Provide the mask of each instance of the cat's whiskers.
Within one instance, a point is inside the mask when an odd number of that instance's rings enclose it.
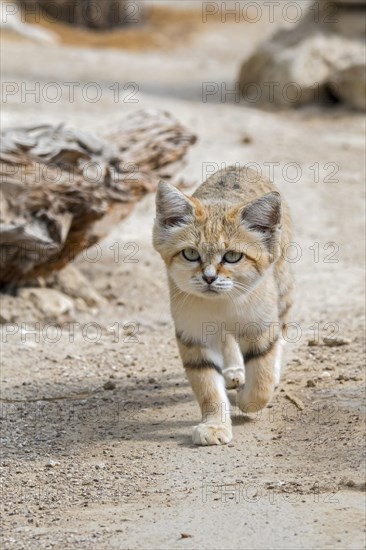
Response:
[[[238,309],[238,305],[237,301],[234,300],[234,295],[229,293],[228,292],[228,296],[230,300],[234,307],[236,316],[239,321],[240,319],[240,311]]]
[[[173,292],[172,293],[171,297],[175,299],[175,306],[177,303],[178,307],[177,313],[181,312],[188,299],[191,295],[188,293],[184,292],[179,289],[175,289],[177,290]]]
[[[255,287],[253,286],[249,286],[239,282],[235,281],[234,284],[234,288],[238,290],[242,290],[245,291],[246,294],[251,294],[255,292]],[[243,296],[245,296],[244,293]]]
[[[244,286],[246,285],[238,286],[234,285],[233,294],[237,297],[241,299],[241,301],[247,302],[249,299],[252,300],[254,299],[261,304],[265,304],[265,300],[259,295],[255,293],[255,289],[248,287]],[[244,290],[245,292],[242,291]]]

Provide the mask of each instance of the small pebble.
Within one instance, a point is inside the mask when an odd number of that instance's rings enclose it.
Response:
[[[116,388],[116,384],[112,380],[108,380],[103,386],[104,389],[107,390],[112,390]]]
[[[341,373],[337,378],[338,381],[347,381],[351,378],[348,375]]]
[[[46,467],[51,468],[53,468],[59,464],[60,463],[51,459],[46,463]]]
[[[344,338],[338,337],[332,337],[334,338],[328,337],[324,337],[323,340],[324,344],[329,347],[336,347],[350,344],[350,340]]]
[[[129,336],[131,335],[135,335],[137,331],[138,328],[134,322],[130,322],[126,323],[123,329],[125,334]]]
[[[307,380],[306,386],[309,387],[315,387],[316,385],[315,381],[311,379]]]
[[[331,375],[330,374],[328,371],[323,371],[325,372],[322,372],[320,376],[322,379],[329,378],[330,378]]]

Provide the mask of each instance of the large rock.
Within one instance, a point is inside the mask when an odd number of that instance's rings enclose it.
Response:
[[[335,96],[339,97],[344,102],[354,108],[360,110],[366,110],[366,78],[365,65],[361,63],[359,64],[354,64],[340,71],[333,76],[333,81],[331,84],[331,88]]]
[[[57,290],[48,288],[29,287],[27,288],[23,288],[19,290],[19,297],[30,302],[48,319],[58,319],[64,315],[72,312],[74,308],[74,305],[72,300]]]
[[[297,28],[280,32],[259,47],[242,65],[239,76],[239,83],[242,97],[252,103],[267,104],[291,107],[312,103],[319,103],[332,96],[356,109],[364,110],[365,100],[365,74],[362,68],[366,55],[365,41],[359,38],[365,34],[364,23],[366,12],[366,4],[354,6],[336,5],[332,16],[327,11],[330,5],[328,1],[323,0],[317,5],[319,9],[317,18],[314,9],[309,12]],[[345,13],[353,25],[343,25]]]
[[[85,301],[86,304],[91,307],[100,307],[106,304],[107,302],[93,287],[91,284],[77,268],[72,265],[68,265],[55,276],[52,286],[60,290],[67,295],[76,299],[80,298]]]
[[[323,26],[327,32],[329,31],[353,38],[365,39],[366,35],[366,5],[364,0],[358,4],[355,0],[348,2],[345,0],[339,0],[335,3],[328,0],[320,0],[319,7],[319,24]]]
[[[239,83],[242,97],[252,103],[267,104],[290,107],[294,107],[311,103],[320,103],[332,96],[352,107],[361,110],[365,109],[365,74],[362,69],[366,55],[365,41],[362,39],[366,33],[365,21],[366,11],[366,4],[340,2],[334,5],[326,0],[314,3],[309,12],[295,29],[280,32],[259,47],[242,65],[239,76]]]
[[[285,106],[296,106],[308,103],[321,101],[326,95],[327,90],[333,82],[337,82],[332,88],[332,93],[341,100],[345,99],[346,88],[345,80],[349,89],[353,88],[348,103],[356,108],[362,108],[364,100],[362,95],[364,79],[361,74],[353,72],[352,67],[361,67],[366,52],[365,45],[357,41],[353,41],[337,35],[326,36],[320,33],[315,33],[293,43],[281,35],[267,43],[246,62],[242,66],[239,81],[244,99],[251,99],[246,97],[248,93],[256,82],[259,103],[270,103]],[[353,75],[358,81],[346,77]]]

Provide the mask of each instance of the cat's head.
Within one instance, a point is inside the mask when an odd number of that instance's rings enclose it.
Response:
[[[279,257],[280,251],[281,223],[281,201],[279,193],[272,192],[245,204],[230,205],[222,202],[200,201],[196,198],[187,196],[179,190],[162,181],[158,187],[156,199],[156,215],[153,240],[155,249],[159,252],[166,264],[169,276],[174,282],[177,288],[185,293],[212,299],[247,294],[253,289],[272,263]]]

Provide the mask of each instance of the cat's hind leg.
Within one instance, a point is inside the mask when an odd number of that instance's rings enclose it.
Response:
[[[244,384],[244,366],[243,357],[238,343],[232,334],[225,334],[225,341],[223,344],[223,358],[224,364],[222,372],[225,380],[226,388],[231,389],[236,388]]]
[[[267,343],[266,347],[256,348],[248,351],[244,354],[245,374],[245,384],[238,392],[238,406],[244,413],[256,412],[264,408],[268,403],[272,397],[276,382],[276,359],[278,355],[278,346],[281,345],[278,340],[273,342]]]
[[[278,388],[281,378],[282,362],[283,356],[283,352],[285,344],[286,343],[283,337],[281,336],[278,341],[277,346],[276,344],[275,366],[275,378],[274,380],[275,388]]]

